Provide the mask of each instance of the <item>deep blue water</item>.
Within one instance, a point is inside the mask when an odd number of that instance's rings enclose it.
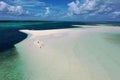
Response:
[[[48,22],[32,21],[1,21],[0,24],[0,52],[2,52],[10,49],[14,47],[14,43],[15,44],[21,41],[27,37],[27,35],[23,33],[22,33],[18,31],[22,29],[37,30],[43,30],[52,29],[56,29],[71,28],[77,28],[71,25],[97,25],[101,24],[108,25],[113,25],[115,26],[120,25],[120,23],[116,22],[118,23],[111,23],[113,22],[109,23],[105,22],[101,23],[97,23],[93,22],[92,23],[90,22],[84,23],[86,22]]]

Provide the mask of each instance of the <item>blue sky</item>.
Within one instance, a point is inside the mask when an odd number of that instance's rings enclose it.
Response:
[[[0,0],[0,20],[52,20],[69,21],[120,21],[120,0]]]

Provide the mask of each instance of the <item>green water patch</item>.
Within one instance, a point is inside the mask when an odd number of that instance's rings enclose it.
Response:
[[[104,39],[108,42],[112,44],[115,44],[120,45],[120,32],[107,32],[109,33],[104,33],[103,36]]]
[[[1,53],[3,53],[4,54],[0,54],[0,80],[26,80],[24,74],[24,67],[22,61],[19,57],[18,53],[15,48],[13,48],[9,50]]]

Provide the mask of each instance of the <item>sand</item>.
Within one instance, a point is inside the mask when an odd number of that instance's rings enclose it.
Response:
[[[120,58],[119,60],[120,54],[120,28],[118,27],[100,27],[94,28],[96,27],[92,28],[87,28],[83,29],[81,28],[69,29],[49,30],[42,31],[38,30],[20,30],[23,32],[28,34],[29,35],[26,39],[19,43],[15,45],[19,54],[19,55],[24,62],[26,70],[25,69],[26,79],[24,80],[120,80],[120,75],[119,77],[120,71]]]

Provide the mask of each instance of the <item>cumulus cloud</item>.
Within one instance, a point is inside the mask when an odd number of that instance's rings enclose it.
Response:
[[[41,12],[35,14],[34,16],[38,16],[45,17],[43,18],[50,16],[48,17],[52,16],[50,14],[50,7],[44,7],[43,9],[45,10],[41,10]]]
[[[22,6],[15,6],[7,4],[6,2],[0,1],[0,11],[8,14],[20,15],[24,14],[28,14],[28,11],[25,11]]]
[[[116,11],[111,14],[113,14],[113,18],[120,17],[120,11]]]
[[[96,3],[96,1],[94,0],[86,0],[86,2],[82,4],[81,5],[79,0],[77,0],[69,3],[68,4],[70,13],[68,14],[72,13],[70,14],[77,14],[88,13],[86,12],[94,10]]]
[[[17,13],[15,14],[21,15],[24,11],[22,7],[20,6],[10,6],[9,8],[8,6],[8,11],[12,13]]]
[[[2,11],[6,9],[7,9],[8,5],[8,4],[2,1],[0,1],[0,11]]]
[[[49,15],[50,13],[50,8],[48,7],[44,8],[46,9],[45,14],[45,15]]]
[[[80,6],[80,10],[86,10],[87,11],[88,10],[89,11],[94,9],[96,5],[96,1],[94,0],[86,0],[86,2]]]
[[[113,14],[118,15],[120,15],[120,11],[115,11],[117,12],[113,12]]]
[[[113,13],[111,12],[114,12],[116,13],[113,14],[119,15],[118,14],[118,13],[115,12],[119,5],[118,3],[120,3],[120,1],[114,0],[116,1],[110,0],[86,0],[86,1],[82,3],[81,4],[79,0],[75,0],[77,1],[73,1],[67,4],[68,6],[68,11],[67,15],[69,16],[76,15],[80,15],[93,16],[97,15],[101,16],[103,15],[110,16],[108,15]]]
[[[73,13],[78,14],[80,13],[79,6],[78,8],[79,2],[80,1],[76,0],[76,2],[74,2],[74,1],[68,4],[69,8],[69,11],[72,13],[68,13],[68,15],[72,15]]]

